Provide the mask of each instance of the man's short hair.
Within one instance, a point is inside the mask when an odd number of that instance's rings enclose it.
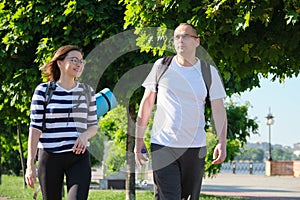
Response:
[[[198,37],[198,33],[196,29],[192,24],[186,23],[180,23],[178,26],[178,27],[183,26],[190,26],[194,32],[197,37]]]

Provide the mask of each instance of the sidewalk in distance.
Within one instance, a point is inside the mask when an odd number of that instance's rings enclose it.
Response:
[[[203,179],[203,181],[201,193],[210,195],[221,196],[242,197],[250,199],[269,199],[300,200],[300,177],[286,176],[276,176],[254,175],[232,174],[219,174],[213,178],[207,178]]]

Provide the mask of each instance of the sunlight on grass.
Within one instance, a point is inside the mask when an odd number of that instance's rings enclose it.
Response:
[[[3,175],[2,178],[2,185],[0,185],[0,197],[6,197],[10,200],[32,200],[35,190],[28,187],[24,189],[23,186],[23,181],[22,177]],[[124,200],[126,196],[125,190],[90,190],[89,195],[89,200]],[[154,200],[153,191],[144,191],[136,190],[136,200]],[[235,200],[239,198],[217,197],[213,196],[201,195],[201,200]],[[37,200],[42,200],[41,191],[38,192]],[[67,194],[62,200],[67,200]],[[36,187],[39,185],[36,183]],[[66,190],[65,193],[66,194]]]

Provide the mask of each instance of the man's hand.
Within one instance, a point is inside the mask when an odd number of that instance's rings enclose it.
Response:
[[[213,154],[213,159],[214,159],[212,163],[213,164],[219,164],[223,162],[226,158],[226,144],[223,144],[219,143],[215,148]]]
[[[135,157],[137,166],[141,166],[146,162],[149,160],[149,155],[143,139],[141,138],[137,138],[136,140],[135,153]]]

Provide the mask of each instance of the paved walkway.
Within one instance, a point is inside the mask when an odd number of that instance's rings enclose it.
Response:
[[[218,196],[223,196],[240,197],[250,199],[259,199],[266,200],[264,199],[293,200],[300,200],[300,177],[284,176],[273,176],[269,177],[264,175],[253,175],[231,174],[220,174],[213,178],[205,178],[203,181],[202,189],[201,193],[213,195]]]

